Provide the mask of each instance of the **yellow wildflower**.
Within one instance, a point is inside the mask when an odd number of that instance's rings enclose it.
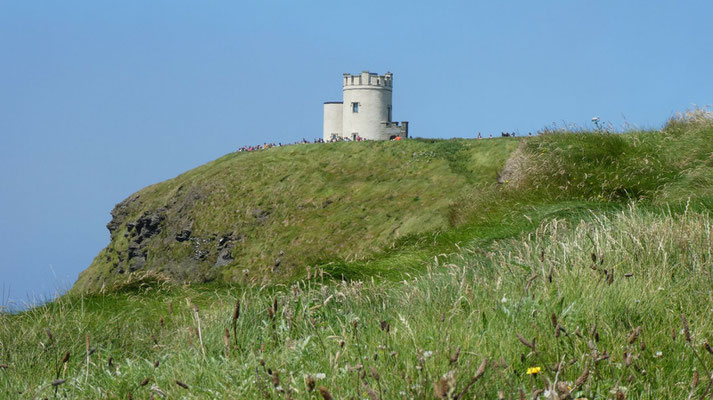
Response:
[[[527,369],[527,374],[530,375],[534,375],[538,374],[541,370],[541,367],[531,367]]]

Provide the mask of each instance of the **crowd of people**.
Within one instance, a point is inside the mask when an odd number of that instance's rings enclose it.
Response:
[[[501,132],[501,137],[515,137],[517,133],[513,132]],[[482,139],[483,137],[480,132],[478,132],[477,137],[478,139]],[[530,132],[529,131],[528,136],[532,136],[532,133]],[[491,138],[494,136],[491,134],[490,133],[489,138]]]
[[[267,149],[275,147],[280,147],[294,145],[302,144],[319,143],[323,143],[325,142],[322,138],[314,139],[312,142],[304,138],[300,141],[289,143],[280,143],[282,142],[274,143],[265,143],[261,145],[249,146],[243,146],[237,149],[238,152],[247,152]]]
[[[316,138],[311,141],[304,138],[300,141],[295,142],[291,143],[265,143],[252,146],[243,146],[237,149],[238,152],[248,152],[260,150],[269,149],[275,147],[281,147],[286,146],[304,144],[321,143],[346,142],[357,141],[359,142],[368,140],[357,135],[355,139],[344,137],[335,137],[328,141],[326,141],[322,138]]]
[[[345,142],[358,141],[358,142],[367,140],[357,135],[355,139],[350,138],[346,137],[341,137],[335,136],[331,140],[327,141],[331,143],[338,142]],[[323,139],[322,142],[324,142]]]
[[[236,151],[241,152],[248,152],[278,147],[303,144],[320,143],[349,142],[355,141],[359,142],[368,140],[357,135],[354,139],[347,137],[334,137],[331,139],[326,141],[321,138],[316,138],[311,141],[304,138],[302,140],[291,143],[263,143],[262,145],[248,146],[242,146]],[[515,137],[518,135],[514,132],[505,132],[501,132],[501,137]],[[389,140],[401,140],[402,138],[396,135]],[[476,139],[483,139],[484,137],[479,131]],[[493,138],[493,135],[489,133],[489,138]],[[527,135],[532,136],[531,132]]]

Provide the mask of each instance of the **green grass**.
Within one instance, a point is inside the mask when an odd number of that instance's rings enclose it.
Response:
[[[378,187],[419,186],[428,174],[446,174],[429,180],[438,188],[454,188],[448,197],[396,215],[401,225],[417,212],[417,228],[370,247],[361,257],[348,253],[323,254],[311,268],[277,280],[216,281],[209,284],[177,284],[162,274],[134,275],[115,291],[83,295],[78,292],[18,314],[0,314],[0,397],[73,398],[147,398],[165,393],[170,398],[266,398],[323,399],[317,388],[310,392],[309,379],[336,398],[457,398],[531,398],[572,389],[571,398],[704,398],[711,394],[713,363],[711,303],[713,299],[713,199],[710,185],[713,174],[713,128],[708,120],[673,120],[663,130],[616,135],[588,132],[549,134],[530,139],[479,141],[409,141],[402,143],[367,143],[374,148],[302,146],[254,155],[275,161],[265,171],[281,169],[295,157],[314,164],[328,163],[316,173],[300,172],[310,183],[311,201],[337,195],[388,198],[389,190]],[[360,165],[366,159],[393,152],[396,165],[403,150],[419,168],[403,166],[401,182],[387,162],[379,173],[363,171],[352,183],[335,165]],[[224,164],[220,177],[239,167],[242,155],[232,155],[176,178],[178,185],[192,181],[213,182],[206,176]],[[145,189],[157,203],[142,205],[151,208],[172,198],[173,181]],[[496,172],[516,162],[526,169],[512,169],[503,185],[493,183]],[[392,198],[403,206],[424,201],[423,191],[416,202],[411,194]],[[375,217],[366,223],[362,214],[356,231],[384,221]],[[310,223],[323,225],[330,215],[316,213]],[[240,314],[233,331],[232,318],[236,301],[240,301]],[[278,194],[255,191],[255,203],[270,197]],[[441,225],[426,225],[435,212]],[[396,211],[374,207],[374,214]],[[346,218],[352,208],[345,208],[338,218]],[[71,356],[65,365],[60,361],[67,351]],[[541,368],[537,375],[526,374],[533,367]],[[407,170],[417,175],[409,184]],[[304,197],[290,204],[308,204]],[[370,161],[377,170],[382,159]],[[55,388],[52,381],[65,380]]]
[[[117,227],[109,244],[80,276],[73,291],[93,291],[123,283],[129,270],[128,224],[148,212],[165,216],[159,234],[140,243],[148,261],[139,271],[159,273],[178,282],[288,283],[305,275],[306,268],[319,266],[350,279],[375,275],[398,278],[406,271],[418,272],[430,255],[454,250],[453,243],[468,241],[474,230],[488,230],[515,210],[542,207],[546,209],[559,202],[618,203],[634,200],[666,204],[711,198],[713,143],[709,127],[689,123],[690,130],[673,123],[662,131],[634,132],[622,135],[588,132],[548,134],[533,138],[493,140],[413,140],[402,142],[341,143],[293,146],[252,153],[234,153],[162,183],[145,188],[125,201],[125,213],[113,220]],[[216,268],[220,238],[233,234],[232,262]],[[513,154],[523,167],[502,186],[495,179]],[[506,230],[511,235],[532,228],[533,223],[511,223]],[[180,242],[173,238],[184,229],[192,230],[191,240]],[[199,258],[195,256],[197,250],[205,254]],[[279,269],[273,266],[280,257]],[[534,212],[541,218],[547,213]]]
[[[293,398],[320,398],[306,391],[305,376],[323,376],[316,381],[338,398],[365,397],[366,385],[376,392],[380,385],[384,398],[432,398],[433,384],[447,374],[457,392],[463,389],[483,359],[490,360],[484,376],[466,393],[466,397],[494,398],[500,390],[509,397],[543,388],[559,379],[571,386],[587,367],[590,375],[576,393],[590,398],[609,397],[611,390],[626,392],[629,398],[683,398],[689,393],[691,376],[698,371],[702,382],[693,392],[703,395],[713,358],[704,348],[713,327],[710,316],[713,228],[710,213],[666,214],[632,206],[622,211],[592,215],[577,222],[554,217],[527,235],[496,241],[485,247],[464,246],[460,252],[439,256],[429,264],[426,272],[403,282],[331,282],[316,278],[297,282],[289,288],[149,285],[102,296],[63,299],[18,315],[4,315],[0,332],[3,345],[1,359],[10,366],[1,373],[4,396],[51,397],[58,367],[65,382],[58,388],[59,398],[124,398],[129,391],[137,398],[147,398],[153,384],[172,398],[232,397],[237,398],[283,398],[288,390]],[[235,300],[242,302],[235,345],[231,322]],[[680,315],[685,314],[690,326],[691,343],[687,341]],[[521,344],[516,334],[535,342],[535,352]],[[90,333],[89,376],[87,372],[85,334]],[[268,371],[280,374],[280,388],[273,387]],[[542,367],[539,377],[525,374],[528,367]],[[227,328],[231,335],[227,358],[223,338]],[[65,369],[59,362],[66,350],[72,355]],[[553,313],[562,329],[557,337],[551,321]],[[562,360],[566,366],[558,373],[550,368]],[[460,358],[452,364],[449,359],[460,347]],[[640,336],[630,341],[630,334],[640,326]],[[274,319],[269,312],[275,300],[278,305]],[[176,385],[176,379],[189,385],[188,391]],[[370,374],[372,367],[380,374],[378,382]],[[196,332],[200,318],[202,346]],[[390,325],[388,332],[380,328],[383,320]],[[360,379],[360,364],[368,373]],[[151,385],[138,386],[147,377]],[[628,366],[624,352],[632,356]]]
[[[279,282],[303,275],[306,267],[337,261],[363,261],[393,248],[400,238],[456,228],[449,221],[450,207],[456,199],[484,185],[494,182],[496,174],[517,144],[513,141],[412,140],[401,142],[370,142],[300,145],[250,153],[233,153],[165,182],[145,188],[127,201],[126,214],[115,219],[118,227],[109,245],[101,252],[75,285],[75,291],[95,290],[123,281],[128,270],[127,224],[147,212],[159,213],[165,216],[160,233],[142,243],[147,253],[147,262],[142,271],[159,272],[176,280],[198,282],[213,280],[225,282]],[[218,239],[230,233],[236,238],[232,252],[234,259],[228,266],[214,268],[218,253]],[[179,242],[173,238],[183,229],[192,229],[192,240]],[[209,252],[203,260],[196,260],[193,256],[195,249]],[[279,269],[272,268],[278,256],[282,261]],[[267,213],[263,219],[254,217],[259,212]]]

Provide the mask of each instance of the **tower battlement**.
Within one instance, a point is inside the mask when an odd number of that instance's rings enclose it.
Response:
[[[376,73],[371,73],[368,71],[364,71],[360,74],[355,75],[348,73],[343,73],[343,86],[345,91],[351,88],[349,87],[364,86],[369,86],[380,87],[389,90],[391,90],[393,83],[393,77],[392,73],[388,72],[384,75],[380,75]]]

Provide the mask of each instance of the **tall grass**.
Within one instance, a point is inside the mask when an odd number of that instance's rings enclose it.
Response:
[[[64,298],[18,315],[0,315],[0,395],[6,398],[48,397],[71,398],[145,398],[164,394],[170,398],[323,398],[316,385],[335,398],[518,398],[539,393],[540,398],[574,397],[679,398],[708,395],[713,359],[710,349],[713,248],[713,222],[709,213],[688,211],[678,214],[650,210],[632,205],[625,210],[572,221],[550,218],[530,234],[435,257],[424,274],[401,282],[324,282],[319,275],[287,287],[208,288],[154,283],[115,295]],[[91,337],[91,357],[87,357],[87,336]],[[233,323],[237,299],[241,308]],[[225,334],[233,336],[226,350]],[[690,385],[695,374],[698,384]]]
[[[462,141],[406,141],[409,151],[394,144],[371,144],[396,165],[417,164],[422,175],[391,199],[404,206],[395,220],[414,228],[371,249],[368,257],[348,252],[294,273],[293,280],[244,279],[240,284],[177,285],[173,277],[155,270],[131,276],[118,290],[84,297],[77,292],[19,314],[0,314],[0,398],[705,398],[713,394],[713,130],[708,114],[692,112],[673,119],[660,131],[619,135],[604,132],[550,133],[541,137],[474,144]],[[292,148],[262,156],[276,162],[271,172],[282,176],[290,157],[302,157],[332,176],[297,173],[331,182],[311,196],[286,199],[273,192],[228,204],[261,207],[260,200],[289,207],[306,206],[303,216],[318,233],[325,228],[318,196],[333,196],[328,186],[350,179],[315,155],[323,151],[357,167],[365,159],[379,165],[372,152],[358,157],[338,147]],[[348,193],[376,198],[400,187],[399,176],[362,171]],[[232,155],[175,180],[146,190],[157,204],[171,198],[171,184],[206,179],[218,164],[234,175],[241,164]],[[209,186],[217,197],[201,206],[206,210],[230,197],[229,189]],[[231,207],[219,207],[203,224],[214,230]],[[434,173],[434,186],[421,193],[418,202],[410,191]],[[448,198],[429,197],[429,205],[421,203],[423,194],[458,187]],[[392,209],[373,209],[380,222],[390,221]],[[339,235],[365,232],[371,224],[345,228]],[[348,204],[334,218],[355,221]],[[259,246],[250,251],[271,258],[272,250]],[[294,248],[308,253],[316,249],[301,241]],[[427,225],[434,210],[443,225]],[[498,160],[486,167],[488,155]]]

